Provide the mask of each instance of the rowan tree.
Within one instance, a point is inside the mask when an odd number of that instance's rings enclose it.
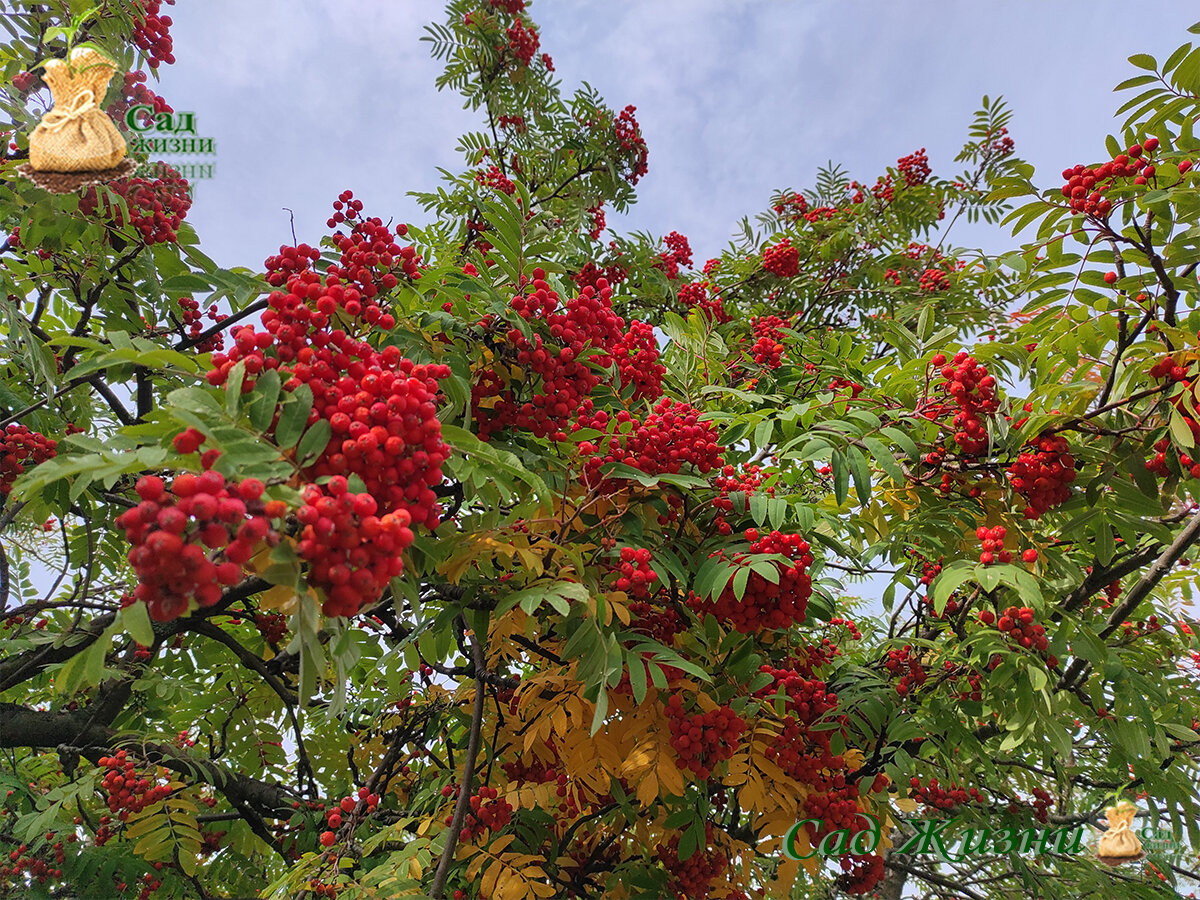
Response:
[[[936,176],[924,151],[897,147],[897,164],[861,182],[831,165],[807,189],[779,189],[716,259],[695,260],[684,233],[610,235],[603,213],[628,207],[650,158],[633,107],[611,108],[589,88],[565,96],[524,0],[453,0],[425,38],[481,125],[461,140],[464,167],[420,200],[426,221],[402,224],[344,192],[333,201],[327,230],[248,268],[222,269],[204,254],[181,179],[161,169],[74,194],[54,195],[16,174],[47,98],[38,67],[73,41],[101,48],[126,71],[104,102],[120,122],[133,103],[170,116],[145,73],[173,63],[170,16],[157,0],[107,0],[94,8],[53,0],[0,16],[6,138],[1,177],[0,648],[0,896],[561,898],[1010,897],[1175,897],[1196,874],[1190,849],[1111,869],[1084,853],[990,851],[958,861],[899,851],[911,820],[951,816],[994,832],[1096,825],[1114,797],[1131,797],[1185,846],[1197,840],[1197,641],[1182,608],[1193,596],[1192,549],[1200,535],[1198,425],[1200,196],[1192,170],[1200,105],[1200,50],[1187,43],[1163,63],[1136,55],[1122,127],[1094,158],[1046,179],[1016,157],[1003,102],[984,98],[952,177]],[[804,852],[871,817],[883,824],[877,849],[788,860],[781,844],[795,822]],[[1014,233],[1012,252],[993,257],[954,249],[951,228],[961,217]]]

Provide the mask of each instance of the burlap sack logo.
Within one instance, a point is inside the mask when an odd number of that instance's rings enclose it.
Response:
[[[1107,830],[1100,836],[1096,850],[1097,859],[1110,865],[1118,865],[1139,860],[1145,856],[1142,844],[1131,827],[1138,808],[1130,801],[1121,801],[1106,809]]]
[[[63,193],[128,175],[137,165],[126,157],[127,145],[113,121],[100,107],[111,79],[117,70],[115,63],[92,47],[74,49],[66,60],[56,59],[45,62],[43,79],[50,89],[55,102],[29,137],[30,161],[17,169],[40,186],[57,193]]]

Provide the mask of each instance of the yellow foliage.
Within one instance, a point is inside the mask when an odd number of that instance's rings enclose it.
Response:
[[[284,615],[291,615],[295,613],[299,598],[292,588],[285,586],[274,586],[259,595],[258,603],[261,610],[277,610]]]

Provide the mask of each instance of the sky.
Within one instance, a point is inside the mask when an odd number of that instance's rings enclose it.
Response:
[[[1146,0],[1134,6],[1109,0],[920,0],[541,0],[529,6],[566,92],[587,81],[617,110],[633,103],[650,149],[649,173],[639,184],[639,202],[626,216],[608,215],[610,230],[687,233],[699,262],[721,251],[740,218],[763,210],[773,189],[809,187],[819,166],[834,160],[860,180],[870,181],[901,156],[923,147],[940,176],[958,174],[954,161],[982,95],[1003,96],[1015,113],[1010,129],[1018,154],[1036,166],[1042,186],[1056,186],[1063,167],[1102,159],[1105,135],[1118,127],[1112,115],[1122,102],[1111,87],[1135,72],[1125,58],[1146,51],[1162,59],[1186,39],[1200,7],[1184,0]],[[314,243],[324,234],[331,201],[347,187],[363,200],[368,214],[420,224],[424,216],[406,192],[434,188],[439,166],[458,171],[457,136],[479,124],[455,94],[433,88],[439,68],[420,39],[424,25],[441,17],[442,4],[425,0],[181,0],[171,9],[177,64],[162,67],[158,91],[179,111],[194,111],[200,134],[217,140],[215,178],[199,182],[191,220],[207,253],[223,265],[261,269],[264,258],[291,240],[290,208],[299,240]],[[1013,244],[996,226],[959,227],[953,242],[998,252]],[[211,162],[213,157],[192,156],[178,162]]]

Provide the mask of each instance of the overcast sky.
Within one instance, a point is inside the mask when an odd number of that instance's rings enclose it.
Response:
[[[1004,96],[1016,113],[1010,129],[1020,155],[1036,165],[1043,186],[1054,186],[1064,166],[1099,160],[1120,99],[1110,89],[1133,72],[1125,58],[1138,51],[1164,58],[1185,39],[1200,6],[1184,0],[1144,0],[1137,5],[1097,0],[542,0],[529,6],[567,92],[586,80],[616,109],[633,103],[650,147],[649,173],[639,185],[641,200],[624,221],[610,214],[609,227],[688,234],[699,261],[720,251],[739,218],[763,209],[773,189],[809,187],[817,167],[832,159],[866,182],[902,155],[926,146],[935,172],[949,177],[981,95]],[[441,3],[419,0],[181,0],[172,10],[177,64],[163,68],[159,91],[179,111],[195,111],[200,133],[218,140],[216,178],[200,183],[191,215],[208,253],[223,264],[261,268],[263,259],[291,239],[286,206],[295,211],[298,239],[314,243],[324,233],[330,202],[346,187],[364,200],[369,214],[420,224],[422,216],[405,192],[435,186],[438,165],[457,171],[456,137],[477,123],[455,94],[433,89],[439,69],[420,40],[423,24],[441,16]],[[1002,233],[962,230],[957,242],[997,250],[1006,246]]]

